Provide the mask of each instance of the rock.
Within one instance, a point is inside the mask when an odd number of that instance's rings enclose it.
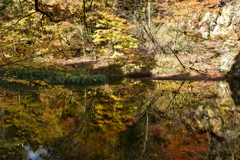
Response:
[[[232,18],[234,15],[232,8],[232,6],[228,6],[230,7],[223,7],[223,10],[221,12],[221,16],[218,17],[217,22],[218,25],[224,27],[229,27],[231,25],[232,19]]]
[[[201,22],[199,22],[200,26],[199,31],[201,34],[203,39],[216,38],[221,37],[225,39],[219,52],[221,55],[220,60],[217,67],[221,72],[225,73],[230,71],[231,70],[232,75],[236,77],[240,77],[240,65],[238,65],[240,62],[240,58],[234,58],[237,57],[239,48],[238,47],[238,42],[240,38],[240,1],[236,1],[233,3],[228,3],[219,9],[210,11],[204,14]]]
[[[203,17],[202,21],[199,23],[200,29],[199,30],[201,34],[203,39],[209,39],[210,32],[209,28],[209,24],[208,24],[210,20],[211,22],[210,18],[212,14],[209,12],[207,12]]]
[[[236,45],[237,45],[236,40],[227,39],[223,44],[221,50],[219,51],[223,53],[222,56],[220,63],[219,69],[223,72],[227,72],[231,70],[232,66],[234,63],[234,59],[237,54],[236,50],[234,49]]]
[[[202,26],[200,29],[201,35],[202,33],[202,38],[205,39],[209,39],[210,34],[208,26]]]
[[[202,38],[205,39],[209,39],[210,37],[214,37],[230,35],[232,36],[236,34],[237,29],[240,25],[240,11],[239,13],[240,7],[240,1],[238,1],[236,2],[231,4],[223,5],[222,9],[209,11],[202,16],[202,20],[198,23],[200,24],[198,25],[195,24],[196,18],[194,18],[194,24],[195,26],[199,26],[198,31],[202,34]]]

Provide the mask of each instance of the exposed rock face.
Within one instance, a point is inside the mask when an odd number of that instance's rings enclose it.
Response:
[[[195,111],[191,113],[191,121],[187,121],[188,125],[194,130],[204,130],[214,134],[215,135],[224,139],[229,140],[233,139],[239,136],[240,135],[239,130],[238,122],[232,121],[234,120],[230,118],[233,116],[231,112],[226,112],[229,114],[224,117],[221,113],[222,112],[220,108],[214,107],[213,106],[209,107],[200,105]]]
[[[198,28],[194,28],[197,29],[201,34],[203,39],[217,38],[221,38],[224,39],[222,46],[219,51],[219,55],[221,56],[221,60],[218,64],[218,66],[219,70],[223,72],[227,72],[231,71],[231,74],[236,77],[240,77],[240,56],[236,56],[239,54],[240,44],[239,42],[240,38],[240,0],[235,0],[237,1],[229,2],[224,2],[225,5],[223,7],[219,7],[215,9],[213,9],[206,13],[204,15],[199,23]]]
[[[216,10],[210,10],[209,12],[205,13],[199,25],[200,26],[199,30],[202,35],[203,38],[206,39],[211,38],[209,37],[224,36],[224,38],[227,34],[231,39],[238,39],[240,35],[239,26],[240,28],[240,11],[239,13],[240,7],[240,1],[237,1],[233,3],[229,3],[220,9]],[[230,36],[228,35],[231,34]]]
[[[189,126],[194,130],[200,130],[207,131],[213,135],[226,140],[231,140],[239,137],[240,134],[239,129],[240,131],[239,120],[234,117],[234,116],[238,114],[240,110],[239,106],[240,104],[240,91],[240,85],[238,81],[232,81],[234,82],[230,83],[230,87],[227,82],[221,82],[217,84],[218,92],[216,100],[216,105],[209,103],[208,105],[207,103],[192,107],[192,108],[187,111],[185,111],[186,115],[186,121]],[[229,98],[232,96],[233,99]],[[236,106],[234,104],[235,102]]]
[[[234,60],[238,53],[237,48],[238,42],[235,40],[230,39],[226,39],[222,46],[222,49],[221,47],[220,51],[222,55],[220,63],[219,68],[221,71],[229,71],[231,70],[234,63]]]

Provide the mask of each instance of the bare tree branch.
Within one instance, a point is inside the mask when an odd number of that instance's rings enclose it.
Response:
[[[46,16],[50,19],[50,21],[58,23],[56,22],[65,21],[63,20],[56,20],[46,12],[40,9],[39,8],[39,0],[34,0],[35,6],[35,11],[38,12],[39,12]]]
[[[183,68],[185,71],[186,68],[181,61],[173,49],[168,45],[167,47],[169,48],[179,62],[180,64]]]
[[[37,13],[38,12],[33,12],[29,14],[25,16],[24,16],[17,20],[18,21],[10,26],[10,27],[17,24],[23,19],[32,15],[33,14]]]

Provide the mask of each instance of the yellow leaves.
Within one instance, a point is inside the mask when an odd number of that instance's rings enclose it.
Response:
[[[135,59],[135,55],[133,54],[131,54],[128,56],[130,60]]]
[[[16,141],[20,139],[18,137],[14,137],[15,142]]]
[[[118,97],[114,95],[113,95],[108,96],[117,101],[121,101],[125,99]]]
[[[232,110],[229,108],[231,107],[219,107],[221,110],[225,112],[226,111]]]
[[[124,107],[123,104],[116,103],[115,107],[118,109],[120,109]]]
[[[124,56],[124,53],[114,52],[114,53],[111,57],[112,59],[116,59],[120,58]]]
[[[33,143],[43,143],[60,137],[66,135],[74,129],[74,133],[81,131],[76,129],[78,124],[81,129],[81,116],[78,120],[79,115],[88,114],[88,111],[84,107],[96,105],[91,109],[91,120],[83,122],[85,124],[85,131],[89,136],[96,135],[100,135],[105,138],[111,139],[113,134],[126,130],[126,125],[131,125],[131,123],[134,119],[133,105],[128,106],[129,99],[115,92],[118,89],[109,85],[110,88],[106,94],[103,86],[95,87],[77,91],[77,92],[65,88],[62,86],[57,85],[50,87],[40,87],[31,95],[21,95],[21,102],[20,106],[17,97],[13,98],[15,102],[10,104],[17,104],[6,107],[8,112],[11,117],[8,122],[15,125],[21,143],[24,138],[25,141],[29,141]],[[71,138],[81,143],[82,138]],[[72,99],[76,99],[78,105],[73,103]],[[35,80],[34,83],[41,83],[41,81]],[[92,97],[99,97],[94,100],[94,105]],[[100,132],[91,132],[96,129]],[[89,141],[89,138],[83,140]],[[123,101],[125,98],[128,102]],[[89,125],[90,121],[93,125]],[[78,134],[74,136],[80,136]]]
[[[109,102],[109,99],[101,98],[101,101],[104,102]]]
[[[66,73],[66,77],[72,77],[72,74],[68,73]]]
[[[14,125],[12,124],[7,124],[5,123],[0,125],[5,128],[12,127]]]
[[[100,29],[95,30],[95,34],[91,37],[93,38],[93,42],[97,45],[101,45],[103,48],[98,52],[101,56],[107,53],[107,48],[112,47],[109,49],[114,50],[119,50],[123,52],[123,51],[128,49],[135,48],[138,46],[138,41],[134,38],[127,34],[128,29],[135,27],[133,25],[129,25],[127,24],[125,19],[120,18],[114,15],[112,15],[107,12],[99,12],[99,14],[103,17],[97,22],[96,27]],[[125,54],[115,52],[112,58],[116,58],[121,57]]]
[[[47,83],[41,80],[34,80],[33,82],[40,85],[49,85]]]
[[[96,110],[101,110],[105,108],[104,106],[100,104],[96,104],[95,107]]]
[[[26,19],[23,19],[19,21],[18,24],[20,25],[24,25],[26,23]]]
[[[107,53],[107,49],[103,49],[101,50],[96,54],[101,55],[105,55]]]
[[[16,79],[12,78],[5,78],[5,80],[9,81],[7,82],[12,82],[26,84],[30,84],[30,82],[25,80]]]
[[[6,76],[10,75],[9,71],[7,71],[4,73],[4,77],[8,77]]]

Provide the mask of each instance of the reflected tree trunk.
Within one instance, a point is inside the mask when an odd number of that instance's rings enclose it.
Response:
[[[19,91],[18,96],[18,105],[20,111],[21,109],[21,95]],[[19,118],[22,119],[22,115],[20,113]]]
[[[3,128],[4,120],[3,118],[5,114],[5,110],[1,108],[0,111],[0,118],[1,116],[0,123],[1,128],[0,132],[1,130],[0,134],[1,140],[5,140],[6,138],[6,129],[4,126]]]
[[[148,115],[149,111],[147,109],[146,114],[146,121],[145,119],[146,123],[145,121],[145,127],[144,125],[145,129],[144,141],[143,146],[143,150],[141,154],[142,157],[144,154],[145,154],[148,140],[148,134],[149,120],[149,113]]]

